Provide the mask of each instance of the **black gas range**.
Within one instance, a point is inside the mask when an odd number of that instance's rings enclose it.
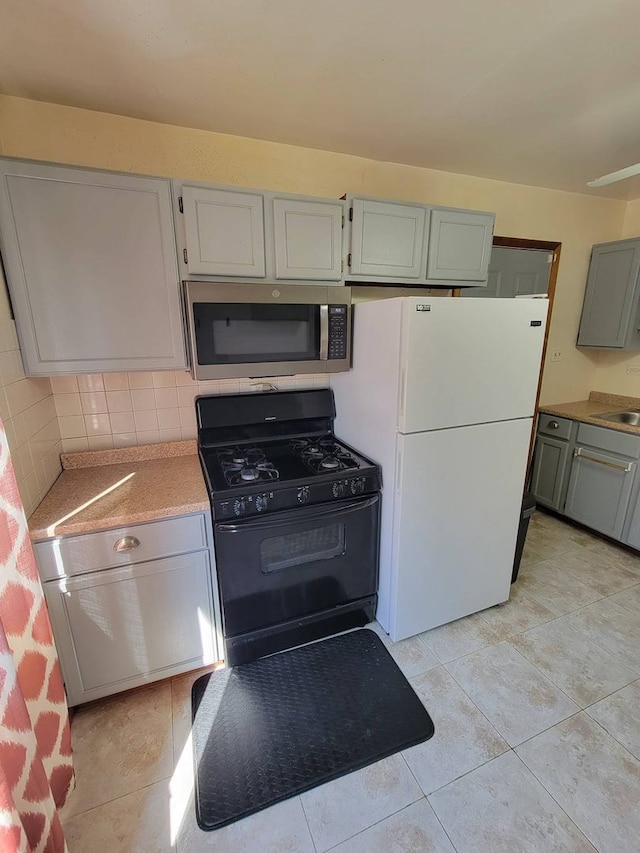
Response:
[[[381,472],[377,465],[337,439],[332,430],[336,410],[330,388],[299,391],[201,397],[196,400],[199,452],[212,507],[216,564],[222,612],[227,664],[233,665],[372,621],[375,610],[377,593]]]

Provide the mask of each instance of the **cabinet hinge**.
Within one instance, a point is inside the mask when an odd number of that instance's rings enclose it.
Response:
[[[342,225],[342,229],[344,229],[345,225],[345,218],[343,214],[341,218]]]
[[[183,255],[184,263],[187,264],[188,264],[188,258],[187,251],[186,247],[183,251]]]
[[[352,264],[352,254],[350,253],[348,254],[347,263],[350,268]]]
[[[179,209],[180,213],[183,213],[184,212],[183,207],[183,198],[181,197],[178,198]]]
[[[349,210],[349,221],[353,221],[353,209],[352,206]]]

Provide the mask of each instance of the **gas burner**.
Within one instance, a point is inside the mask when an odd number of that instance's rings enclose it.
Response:
[[[331,438],[322,438],[320,439],[299,439],[291,441],[291,447],[294,452],[301,457],[311,471],[315,473],[321,473],[347,469],[358,469],[358,463],[341,445]]]
[[[343,467],[340,461],[334,456],[326,456],[320,463],[320,468],[329,470],[338,468]]]
[[[240,479],[244,481],[251,481],[259,479],[261,473],[255,468],[243,468],[240,472]]]
[[[217,455],[227,484],[233,486],[260,481],[271,481],[279,479],[279,472],[271,462],[267,461],[264,451],[260,448],[254,447],[234,447],[221,449]]]

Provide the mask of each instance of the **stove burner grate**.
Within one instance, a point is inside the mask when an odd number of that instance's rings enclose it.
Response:
[[[263,450],[257,447],[236,447],[221,449],[217,454],[227,485],[234,486],[262,481],[271,481],[279,479],[279,471],[272,463],[268,461]]]
[[[294,452],[301,457],[311,471],[315,473],[322,473],[348,469],[358,469],[358,464],[351,454],[333,439],[324,438],[319,440],[309,439],[299,439],[291,441],[291,447]]]

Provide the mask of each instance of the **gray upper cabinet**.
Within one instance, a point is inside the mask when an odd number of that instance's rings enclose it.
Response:
[[[581,346],[636,350],[640,349],[639,312],[640,289],[638,283],[640,268],[640,238],[630,239],[593,246],[577,344]]]
[[[260,190],[187,183],[174,181],[174,210],[178,244],[178,262],[183,278],[212,279],[237,282],[261,280],[272,283],[282,280],[301,283],[323,281],[342,285],[344,214],[345,206],[343,201],[282,194]]]
[[[434,209],[431,213],[427,270],[428,280],[486,282],[492,246],[494,215],[489,213]]]
[[[186,265],[189,274],[213,276],[264,278],[266,272],[264,230],[264,202],[262,194],[258,193],[225,190],[208,187],[183,185],[181,189],[186,245]]]
[[[186,364],[169,180],[6,159],[0,161],[0,240],[26,374],[46,376],[67,373],[185,368]]]
[[[275,257],[275,278],[280,279],[307,279],[319,281],[339,281],[342,277],[342,261],[343,205],[339,202],[302,200],[285,197],[275,197],[272,202]]]
[[[353,198],[352,203],[350,274],[369,280],[380,277],[406,281],[424,279],[425,273],[423,260],[425,247],[427,210],[423,207],[392,202]]]
[[[349,281],[386,282],[390,284],[405,283],[413,285],[439,285],[454,287],[486,286],[492,245],[494,217],[492,213],[450,209],[369,198],[347,197],[350,208],[350,250],[347,260]]]

